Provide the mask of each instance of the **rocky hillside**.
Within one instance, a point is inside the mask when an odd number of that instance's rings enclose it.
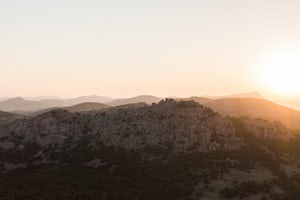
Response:
[[[178,102],[170,99],[152,105],[138,104],[104,109],[87,113],[72,113],[65,110],[54,110],[37,116],[0,122],[0,196],[4,199],[154,199],[292,199],[299,196],[300,176],[300,143],[298,137],[281,124],[260,120],[253,120],[249,118],[230,118],[222,116],[212,110],[192,101],[184,101]]]

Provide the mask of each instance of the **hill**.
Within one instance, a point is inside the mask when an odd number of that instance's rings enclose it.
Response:
[[[26,100],[20,97],[18,97],[16,98],[8,99],[4,101],[0,102],[0,110],[6,111],[10,112],[8,111],[31,111],[43,109],[46,107],[41,103],[39,102]]]
[[[62,109],[69,111],[70,112],[82,112],[95,111],[99,110],[110,107],[104,104],[91,102],[85,102],[87,103],[83,103],[68,107]]]
[[[101,103],[111,101],[112,99],[108,97],[99,96],[95,95],[90,95],[92,96],[84,96],[76,98],[66,99],[60,99],[56,98],[50,99],[39,99],[42,98],[43,97],[29,98],[30,99],[37,99],[39,100],[27,100],[23,98],[19,97],[5,100],[0,102],[0,110],[8,111],[27,115],[39,111],[43,112],[43,110],[46,110],[55,108],[71,106],[79,104],[88,102],[95,103]]]
[[[109,97],[94,95],[90,95],[88,96],[83,96],[75,98],[67,99],[64,100],[66,104],[70,106],[78,104],[87,102],[102,103],[106,103],[112,101],[113,99]]]
[[[248,98],[228,98],[224,99],[220,99],[209,102],[204,105],[211,108],[222,115],[235,116],[235,117],[246,116],[253,118],[258,118],[265,119],[271,121],[280,121],[288,127],[292,129],[296,129],[300,130],[300,111],[294,110],[287,107],[276,104],[270,101],[264,99]]]
[[[44,108],[59,107],[69,106],[71,105],[67,102],[65,101],[67,100],[59,99],[44,99],[37,101],[38,102],[44,106]]]
[[[102,109],[109,108],[109,106],[104,104],[92,102],[85,102],[87,103],[83,103],[72,106],[64,107],[53,107],[42,110],[40,110],[36,112],[27,113],[27,115],[31,116],[35,116],[43,114],[51,111],[60,110],[66,110],[66,111],[74,113],[75,112],[86,112],[93,111],[95,112]]]
[[[300,194],[299,188],[300,184],[300,139],[280,123],[270,122],[258,119],[225,117],[193,101],[178,101],[168,99],[149,106],[144,105],[116,107],[91,112],[77,113],[71,113],[65,110],[55,110],[33,117],[13,120],[0,123],[0,192],[2,199],[44,199],[74,199],[79,197],[85,199],[212,199],[297,199]]]
[[[107,103],[107,105],[114,106],[124,105],[129,104],[139,103],[143,102],[148,104],[157,103],[161,100],[163,99],[161,98],[149,95],[142,95],[140,96],[133,97],[131,98],[117,99]]]
[[[95,103],[105,103],[113,100],[111,98],[103,96],[94,95],[90,95],[88,96],[81,96],[76,98],[62,99],[43,99],[39,101],[41,103],[47,106],[48,107],[62,107],[71,106],[79,104],[88,102]]]

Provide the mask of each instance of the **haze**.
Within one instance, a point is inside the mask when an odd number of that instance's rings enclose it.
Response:
[[[99,1],[87,0],[83,1],[73,0],[48,1],[28,0],[1,0],[0,5],[0,68],[0,86],[1,96],[36,96],[51,95],[65,97],[93,94],[97,94],[115,97],[125,97],[143,94],[150,94],[161,96],[221,95],[252,91],[257,91],[270,98],[295,99],[299,93],[295,92],[289,97],[263,86],[258,79],[261,67],[258,63],[279,47],[281,52],[286,53],[300,46],[300,2],[293,0],[282,1],[266,0],[243,1],[237,0],[212,0],[208,1],[198,0],[176,1],[159,0],[145,1]]]

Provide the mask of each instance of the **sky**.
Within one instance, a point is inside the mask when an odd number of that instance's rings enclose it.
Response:
[[[139,0],[50,0],[0,0],[0,97],[23,96],[49,96],[70,97],[93,94],[115,97],[126,97],[144,94],[164,96],[222,95],[245,92],[258,91],[271,98],[287,98],[283,94],[274,90],[275,84],[272,90],[264,85],[265,78],[274,74],[265,71],[262,60],[272,59],[289,52],[297,52],[295,59],[299,59],[298,49],[300,45],[300,1],[296,0],[155,0],[148,1]],[[300,93],[294,91],[290,98],[300,97]],[[290,70],[294,75],[298,66]],[[275,64],[274,67],[285,68]]]

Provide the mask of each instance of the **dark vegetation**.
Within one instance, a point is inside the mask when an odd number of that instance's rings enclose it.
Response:
[[[88,140],[84,141],[78,146],[63,153],[49,149],[52,163],[28,166],[28,168],[20,169],[0,175],[0,189],[1,199],[116,199],[187,199],[192,198],[193,189],[197,183],[202,182],[206,184],[221,177],[232,169],[248,171],[254,168],[257,164],[265,167],[274,173],[278,178],[262,184],[251,182],[244,182],[236,183],[234,187],[220,191],[220,195],[224,198],[231,199],[235,197],[242,199],[252,194],[269,194],[273,185],[277,185],[286,192],[281,195],[270,195],[270,199],[297,199],[299,195],[300,176],[296,175],[289,178],[280,168],[280,163],[276,156],[272,157],[261,148],[257,143],[252,143],[249,139],[249,146],[237,151],[222,151],[203,153],[198,152],[190,153],[175,153],[169,149],[157,149],[153,147],[149,147],[142,151],[127,152],[121,149],[117,149],[100,144],[101,148],[94,151],[89,149]],[[20,153],[7,154],[10,161],[24,162],[26,156],[38,151],[35,145],[27,147]],[[82,164],[90,161],[95,158],[100,158],[103,164],[96,169]],[[157,158],[153,160],[144,159],[145,154]],[[284,150],[299,154],[293,147]],[[270,144],[265,145],[276,150],[277,145]]]

